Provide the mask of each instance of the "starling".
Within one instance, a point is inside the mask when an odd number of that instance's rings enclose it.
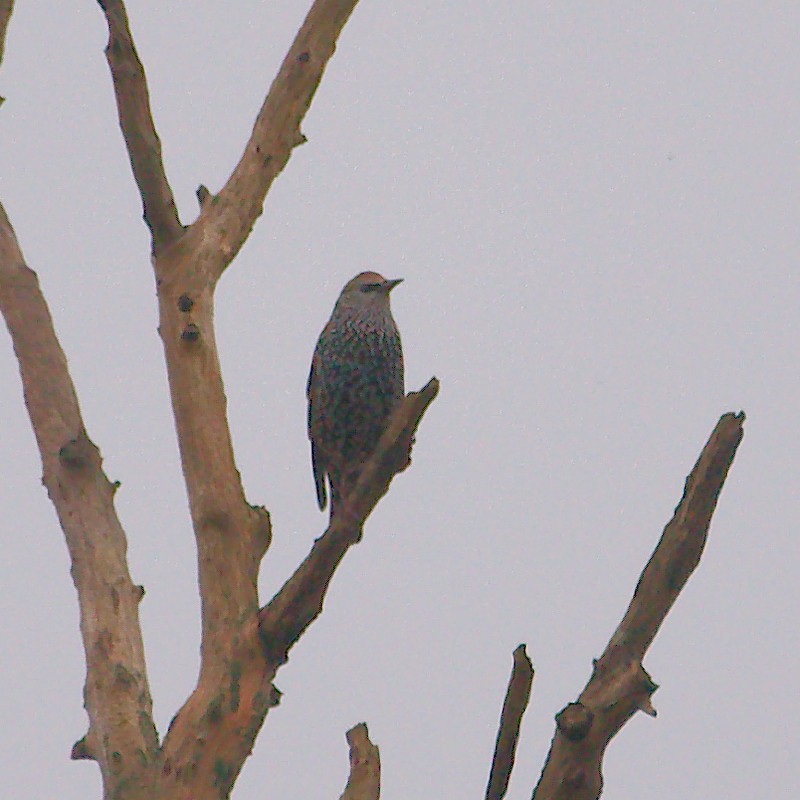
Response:
[[[331,491],[331,516],[337,502],[351,490],[363,464],[375,449],[393,409],[404,396],[404,370],[400,336],[390,309],[389,293],[402,279],[387,280],[375,272],[363,272],[347,283],[341,292],[328,322],[321,333],[314,352],[307,387],[308,405],[308,429],[318,504],[321,510],[325,508],[327,500],[325,479],[327,474]]]

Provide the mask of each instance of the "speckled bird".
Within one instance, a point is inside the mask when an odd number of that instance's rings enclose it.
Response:
[[[331,488],[331,516],[338,501],[351,490],[364,462],[373,452],[394,408],[404,395],[404,369],[400,335],[391,312],[389,294],[403,279],[388,280],[374,272],[363,272],[347,283],[341,292],[328,322],[322,330],[314,352],[307,386],[308,406],[308,433],[311,444],[312,465],[319,508],[324,509],[327,502],[326,475]]]

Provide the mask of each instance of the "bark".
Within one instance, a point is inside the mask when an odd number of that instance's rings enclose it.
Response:
[[[657,687],[642,665],[643,658],[671,607],[699,562],[719,495],[743,434],[744,413],[728,413],[721,417],[687,480],[683,496],[642,574],[625,615],[600,658],[595,662],[592,676],[577,701],[566,706],[556,718],[557,727],[542,775],[533,793],[534,800],[592,800],[602,793],[602,759],[608,743],[637,710],[656,716],[650,699]]]
[[[198,797],[196,787],[208,784],[230,787],[250,751],[268,710],[279,701],[280,694],[271,683],[279,667],[286,661],[289,650],[319,613],[332,575],[367,516],[387,488],[392,476],[407,465],[409,442],[425,410],[436,394],[438,384],[434,379],[422,392],[410,394],[396,409],[375,453],[365,465],[362,476],[348,501],[355,514],[348,519],[342,514],[314,545],[310,554],[276,596],[257,614],[245,612],[244,623],[232,619],[214,635],[214,650],[203,650],[200,681],[195,691],[173,722],[162,748],[165,756],[162,786],[163,796],[182,798]],[[211,561],[209,571],[211,578],[220,574],[221,565]],[[398,458],[398,448],[406,448],[404,458]]]

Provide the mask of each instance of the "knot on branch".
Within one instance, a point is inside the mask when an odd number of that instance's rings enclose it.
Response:
[[[586,783],[587,774],[585,768],[578,766],[567,772],[564,778],[564,784],[573,791],[581,789]]]
[[[651,697],[659,687],[652,679],[651,677],[641,664],[637,664],[635,670],[635,676],[633,679],[633,687],[631,693],[636,708],[649,716],[653,717],[657,717],[657,712],[651,701]]]
[[[568,740],[572,742],[580,741],[587,736],[592,726],[594,719],[594,713],[580,702],[575,702],[567,705],[555,718],[558,729],[563,736]]]
[[[76,438],[70,440],[59,449],[58,456],[61,463],[66,469],[77,471],[84,469],[91,465],[94,448],[84,431],[81,431]]]
[[[97,761],[96,756],[93,750],[89,745],[87,741],[88,734],[75,743],[72,748],[70,756],[71,760],[92,760]]]
[[[181,334],[181,340],[192,343],[196,342],[200,337],[200,329],[195,323],[189,323]]]
[[[271,544],[272,535],[270,514],[264,506],[251,506],[254,518],[253,521],[252,533],[253,553],[256,573],[261,560]]]

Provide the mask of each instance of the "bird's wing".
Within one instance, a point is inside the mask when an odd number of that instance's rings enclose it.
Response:
[[[396,348],[397,356],[394,361],[395,375],[394,373],[395,386],[394,388],[398,395],[399,399],[403,399],[405,392],[404,369],[404,363],[401,339],[399,333],[396,334]]]
[[[324,511],[327,501],[325,477],[328,470],[317,444],[316,437],[318,428],[321,400],[320,394],[321,388],[321,380],[315,367],[318,357],[315,350],[312,362],[307,385],[308,409],[308,434],[311,444],[311,450],[312,468],[315,481],[316,491],[319,508]]]

